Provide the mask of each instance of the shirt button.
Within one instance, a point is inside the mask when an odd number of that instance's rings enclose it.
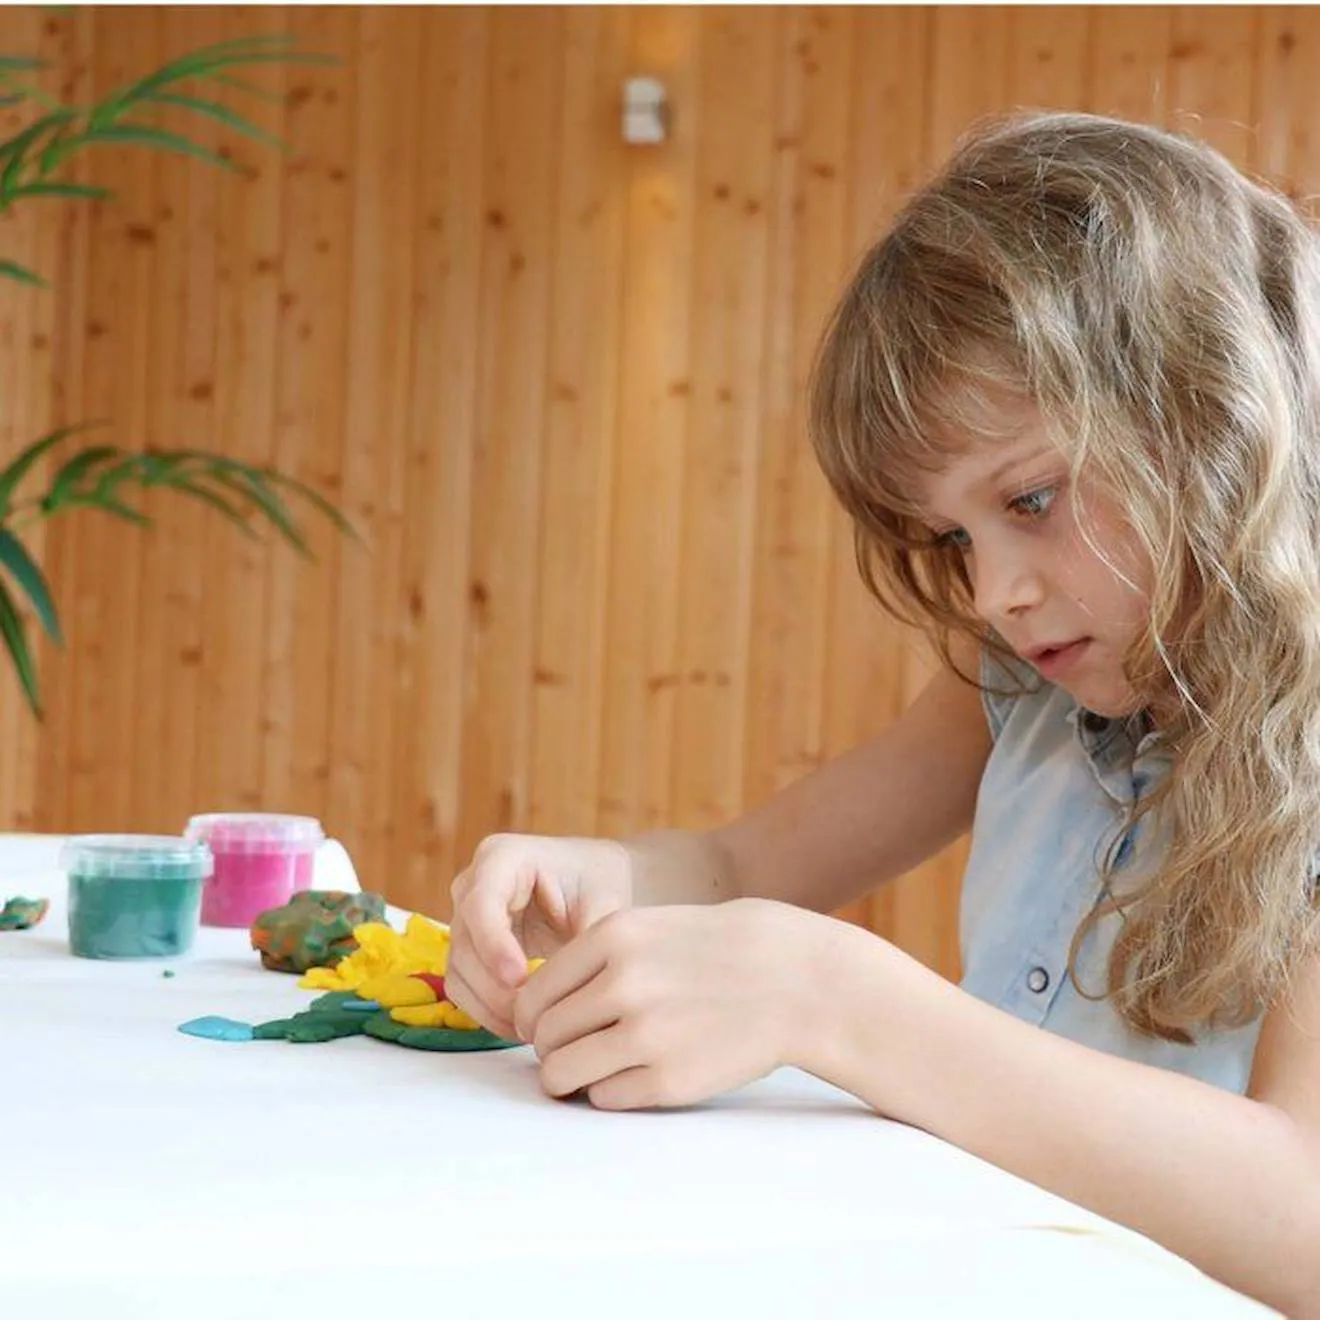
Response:
[[[1047,989],[1050,983],[1050,978],[1047,970],[1041,967],[1035,967],[1029,973],[1027,979],[1028,988],[1034,993],[1042,993]]]

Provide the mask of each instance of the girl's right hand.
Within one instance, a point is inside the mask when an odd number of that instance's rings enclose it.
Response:
[[[547,956],[608,914],[631,905],[633,894],[633,858],[624,844],[609,840],[505,834],[489,836],[478,845],[471,864],[455,878],[452,888],[451,942],[445,979],[446,997],[492,1032],[507,1039],[517,1039],[513,1018],[514,997],[526,979],[528,959]]]

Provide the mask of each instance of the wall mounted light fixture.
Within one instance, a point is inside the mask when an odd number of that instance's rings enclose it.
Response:
[[[668,103],[664,86],[656,78],[640,76],[625,79],[622,112],[622,131],[625,142],[640,144],[656,144],[666,140],[668,128]]]

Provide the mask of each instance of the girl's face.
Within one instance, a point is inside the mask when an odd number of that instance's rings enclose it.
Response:
[[[952,552],[962,555],[978,615],[1045,678],[1068,691],[1084,708],[1112,718],[1131,714],[1142,704],[1123,673],[1123,657],[1148,621],[1151,571],[1118,507],[1089,482],[1073,488],[1067,459],[1051,441],[1034,406],[1019,405],[1009,438],[977,439],[942,471],[925,477],[918,492],[927,526]]]

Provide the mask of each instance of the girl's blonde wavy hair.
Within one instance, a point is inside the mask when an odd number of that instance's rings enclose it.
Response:
[[[1107,895],[1076,932],[1069,962],[1073,981],[1080,944],[1105,914],[1123,914],[1108,968],[1108,992],[1122,1016],[1140,1033],[1189,1042],[1198,1028],[1245,1024],[1282,996],[1298,958],[1320,943],[1312,892],[1313,860],[1320,842],[1320,252],[1316,236],[1284,197],[1247,179],[1209,146],[1151,127],[1080,114],[1025,113],[987,123],[965,138],[941,173],[907,202],[885,237],[864,257],[824,336],[811,385],[811,429],[820,464],[855,525],[859,567],[870,590],[890,612],[927,630],[947,660],[954,633],[1003,647],[976,615],[960,554],[935,545],[912,496],[914,472],[936,470],[973,438],[992,433],[1004,398],[1029,399],[1070,457],[1070,464],[1115,496],[1153,570],[1150,624],[1124,661],[1128,676],[1174,758],[1170,776],[1135,808],[1134,819],[1155,811],[1169,848],[1156,874],[1121,897],[1107,885],[1113,859],[1103,861]]]

